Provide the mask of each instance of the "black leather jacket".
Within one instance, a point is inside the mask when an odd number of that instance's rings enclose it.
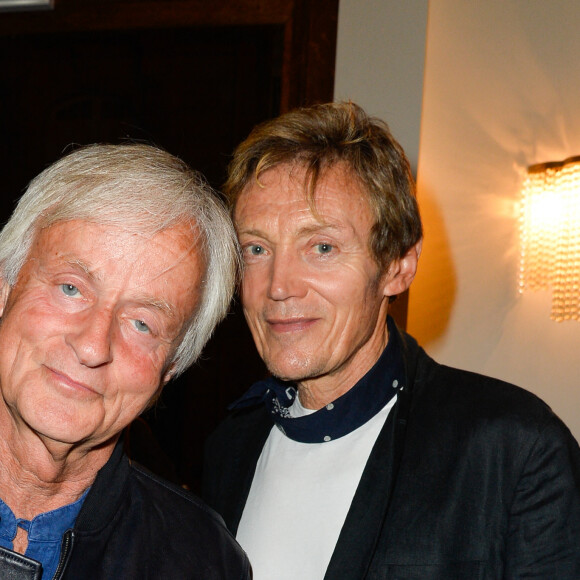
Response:
[[[122,444],[118,444],[108,462],[100,471],[86,498],[74,527],[65,534],[60,562],[54,580],[75,580],[154,579],[245,580],[250,578],[250,569],[247,557],[224,526],[220,517],[193,495],[151,474],[128,459],[123,451]]]

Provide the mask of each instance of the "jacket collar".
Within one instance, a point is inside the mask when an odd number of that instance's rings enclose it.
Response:
[[[227,492],[227,497],[223,498],[224,503],[219,510],[227,526],[235,536],[239,525],[254,476],[257,463],[263,448],[274,424],[272,417],[263,405],[251,410],[243,410],[236,413],[249,413],[251,417],[251,429],[244,429],[248,424],[244,421],[240,426],[239,432],[233,434],[233,440],[238,443],[243,442],[243,449],[241,453],[232,455],[230,459],[231,463],[227,470],[234,476],[228,479],[229,484]]]
[[[374,445],[356,491],[327,570],[324,580],[360,580],[367,577],[367,573],[389,509],[402,457],[415,377],[415,369],[419,347],[411,337],[396,330],[402,340],[405,365],[405,389],[400,391],[396,403],[389,416]],[[364,522],[364,533],[360,534],[361,522]],[[377,489],[384,491],[377,494]]]
[[[278,428],[289,438],[304,443],[324,443],[347,435],[367,422],[385,407],[388,403],[404,386],[404,367],[401,338],[393,319],[389,315],[387,322],[389,337],[386,347],[376,362],[352,388],[329,404],[313,413],[299,417],[293,417],[289,409],[295,401],[297,393],[296,384],[271,377],[254,384],[243,396],[231,405],[230,409],[242,408],[262,403],[266,406]]]
[[[115,445],[112,455],[104,466],[100,469],[94,482],[90,489],[75,523],[75,530],[87,532],[100,529],[112,519],[117,512],[123,498],[123,490],[128,480],[130,469],[129,461],[124,452],[124,439],[122,435]]]

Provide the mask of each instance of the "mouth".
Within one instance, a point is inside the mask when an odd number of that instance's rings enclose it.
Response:
[[[98,394],[96,390],[87,384],[80,382],[72,378],[64,372],[45,366],[51,378],[54,382],[68,390],[82,394],[88,395],[86,394],[94,395]]]
[[[272,318],[267,320],[269,328],[276,333],[287,333],[298,332],[306,330],[316,323],[318,319],[314,318],[304,318],[290,318],[276,319]]]

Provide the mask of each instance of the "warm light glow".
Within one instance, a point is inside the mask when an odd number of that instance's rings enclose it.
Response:
[[[529,167],[527,177],[523,185],[520,215],[521,248],[519,286],[521,293],[526,289],[537,290],[550,288],[553,292],[551,318],[556,321],[573,320],[580,320],[580,157],[574,157],[561,162],[540,164]]]

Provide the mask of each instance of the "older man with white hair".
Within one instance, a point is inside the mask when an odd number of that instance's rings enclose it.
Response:
[[[248,579],[250,563],[218,516],[194,496],[158,478],[128,460],[120,442],[122,430],[157,398],[165,384],[195,361],[218,321],[226,314],[236,274],[235,236],[226,212],[200,176],[175,157],[148,145],[127,144],[119,146],[97,145],[79,149],[54,164],[33,180],[0,236],[0,578],[109,579],[152,578]]]

